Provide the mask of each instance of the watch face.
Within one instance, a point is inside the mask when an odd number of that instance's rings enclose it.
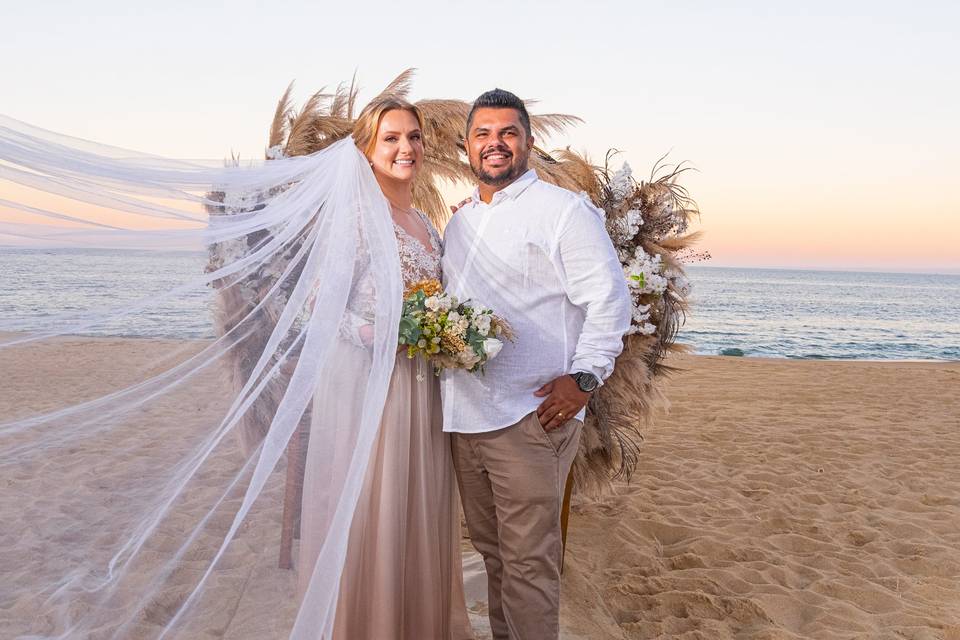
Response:
[[[599,381],[593,374],[583,372],[577,375],[577,379],[578,385],[581,390],[585,392],[592,392],[597,388]]]

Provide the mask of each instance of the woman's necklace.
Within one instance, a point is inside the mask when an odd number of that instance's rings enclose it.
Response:
[[[390,206],[393,213],[402,215],[408,217],[412,217],[414,214],[414,208],[410,207],[405,209],[398,206],[391,201],[387,200]]]
[[[416,237],[409,229],[419,221],[414,208],[412,207],[405,209],[399,207],[392,202],[388,200],[391,210],[391,216],[396,224]]]

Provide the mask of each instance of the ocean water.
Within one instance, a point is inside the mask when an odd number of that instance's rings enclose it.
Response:
[[[59,314],[99,313],[109,317],[112,309],[129,309],[142,301],[149,305],[144,309],[73,331],[85,335],[112,336],[202,338],[213,337],[211,317],[212,290],[199,282],[190,289],[165,298],[159,297],[180,285],[202,278],[207,257],[203,253],[77,249],[27,249],[0,247],[0,330],[17,329]]]
[[[690,266],[688,271],[693,287],[691,313],[677,340],[695,346],[696,353],[813,359],[891,359],[960,360],[960,275],[944,275],[724,268]]]
[[[691,266],[688,271],[693,286],[692,309],[677,340],[692,345],[696,353],[784,358],[960,360],[960,275],[899,274],[726,268]],[[168,253],[103,250],[46,250],[0,248],[0,330],[17,329],[53,315],[128,307],[144,299],[154,304],[148,308],[75,332],[96,335],[198,338],[211,337],[211,291],[202,284],[163,300],[158,296],[178,284],[202,276],[206,256],[195,253]]]

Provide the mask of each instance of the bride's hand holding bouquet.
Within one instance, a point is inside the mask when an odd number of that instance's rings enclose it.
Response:
[[[489,309],[474,305],[467,301],[462,302],[444,291],[438,280],[424,280],[410,286],[405,294],[399,332],[399,345],[406,350],[408,359],[421,355],[432,364],[437,375],[444,369],[464,369],[470,372],[482,372],[485,364],[499,353],[503,345],[502,339],[513,340],[514,336],[509,324]]]

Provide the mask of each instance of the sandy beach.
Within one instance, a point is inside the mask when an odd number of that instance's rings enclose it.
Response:
[[[580,505],[571,520],[566,588],[567,620],[573,630],[575,617],[594,620],[614,638],[780,639],[795,638],[960,639],[960,382],[960,363],[798,361],[688,356],[674,362],[685,370],[668,384],[671,413],[647,431],[642,466],[630,485],[617,486],[617,495],[602,505]]]
[[[601,503],[576,500],[571,518],[563,588],[563,638],[866,639],[960,640],[960,363],[798,361],[685,356],[670,361],[681,370],[666,385],[671,406],[646,433],[642,462],[631,483],[617,483],[614,493]],[[199,348],[200,344],[155,340],[62,338],[26,347],[0,350],[0,422],[92,398],[162,369],[161,361]],[[70,519],[70,512],[49,508],[90,481],[99,443],[92,442],[54,460],[38,459],[18,468],[14,482],[21,492],[0,491],[0,569],[8,585],[47,565],[21,561],[38,550],[31,530],[46,518]],[[294,576],[277,568],[278,529],[239,544],[218,578],[225,594],[243,593],[217,609],[191,638],[268,638],[292,610]],[[197,401],[217,389],[214,372],[181,391],[181,397],[144,415],[137,430],[123,434],[124,445],[136,453],[147,441],[154,456],[177,441],[188,441],[220,408]],[[43,629],[49,622],[35,622],[38,604],[26,598],[11,600],[0,586],[0,638]],[[185,401],[197,409],[160,438],[149,430],[151,422],[182,408]],[[266,490],[267,506],[252,515],[260,523],[278,517],[281,474]],[[483,638],[482,588],[474,574],[469,585],[479,637]],[[71,483],[43,483],[44,464],[65,464]],[[145,452],[131,454],[131,468],[143,463]],[[145,615],[145,630],[159,616]]]

